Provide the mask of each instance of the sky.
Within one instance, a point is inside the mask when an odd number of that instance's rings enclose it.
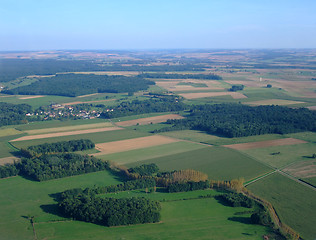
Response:
[[[205,49],[224,48],[228,49],[249,48],[316,48],[316,0],[0,0],[0,51],[45,50],[79,49],[83,50],[138,49]]]

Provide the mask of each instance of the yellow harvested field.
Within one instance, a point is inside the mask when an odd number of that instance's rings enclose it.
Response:
[[[79,101],[67,103],[64,103],[61,105],[65,106],[70,105],[83,104],[83,103],[87,104],[92,103],[97,103],[104,102],[113,101],[117,99],[108,99],[106,100],[90,101]]]
[[[260,148],[264,148],[268,147],[277,146],[291,145],[298,144],[307,143],[307,142],[302,140],[291,138],[286,138],[282,139],[270,140],[265,141],[253,142],[237,144],[225,145],[222,146],[238,150],[242,150]]]
[[[92,133],[109,131],[120,130],[123,128],[115,127],[106,127],[108,128],[103,128],[91,129],[75,131],[67,132],[62,132],[46,134],[34,135],[21,137],[10,141],[10,142],[21,141],[31,140],[38,139],[48,138],[64,136],[68,136],[75,135]]]
[[[213,97],[229,95],[233,98],[236,99],[240,99],[247,98],[246,96],[238,92],[205,92],[201,93],[186,93],[178,94],[185,98],[190,99],[202,98],[209,97]]]
[[[38,95],[34,96],[28,96],[26,97],[22,96],[24,97],[19,97],[19,99],[23,100],[30,99],[45,97],[42,95]]]
[[[145,148],[155,146],[167,144],[175,142],[182,141],[180,140],[158,135],[153,135],[155,136],[150,136],[137,138],[118,141],[96,144],[96,149],[100,151],[99,153],[93,154],[94,156],[103,155],[114,153],[127,151],[132,150]]]
[[[7,157],[5,158],[0,158],[0,166],[2,166],[6,164],[11,164],[20,160],[19,158],[15,157]]]
[[[305,178],[316,177],[316,162],[315,160],[313,161],[307,161],[301,162],[291,165],[284,169],[282,171],[286,172],[290,174],[295,177],[300,178]]]
[[[143,118],[132,120],[117,122],[116,125],[121,126],[126,126],[141,125],[147,125],[153,123],[159,123],[167,121],[169,119],[181,119],[185,118],[181,116],[176,114],[169,114],[167,115],[162,115],[153,117]]]
[[[42,134],[49,133],[65,132],[70,131],[80,130],[91,129],[108,127],[112,127],[113,125],[109,122],[106,122],[102,123],[90,124],[78,125],[62,127],[50,128],[39,129],[24,131],[30,135]]]
[[[277,99],[266,99],[268,100],[263,100],[251,102],[244,103],[248,105],[256,105],[254,106],[263,105],[286,105],[299,104],[304,103],[306,102],[296,101],[287,100]]]
[[[117,72],[113,71],[92,71],[90,72],[66,72],[67,75],[67,73],[82,74],[86,74],[103,75],[122,75],[126,76],[137,75],[140,73],[136,71],[115,71]]]

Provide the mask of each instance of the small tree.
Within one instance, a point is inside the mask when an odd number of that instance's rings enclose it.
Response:
[[[272,85],[271,84],[267,84],[267,88],[272,88]]]

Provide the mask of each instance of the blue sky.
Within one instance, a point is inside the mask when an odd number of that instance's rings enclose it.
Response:
[[[0,51],[25,50],[89,49],[126,49],[203,48],[316,48],[316,0],[310,0],[154,0],[67,0],[0,0]]]

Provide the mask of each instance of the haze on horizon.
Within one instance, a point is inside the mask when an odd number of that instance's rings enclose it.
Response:
[[[316,48],[316,0],[267,0],[263,1],[243,0],[238,1],[232,0],[164,0],[154,1],[136,0],[132,1],[124,0],[117,1],[99,0],[66,0],[0,0],[0,51],[43,50],[82,49],[182,49],[191,48],[195,49],[210,48]]]

